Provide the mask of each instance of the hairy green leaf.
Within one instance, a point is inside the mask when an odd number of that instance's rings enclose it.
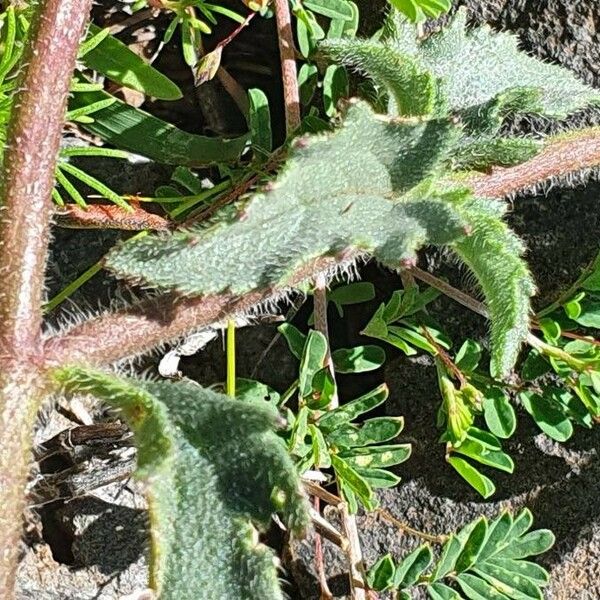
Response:
[[[320,47],[333,60],[354,68],[360,72],[369,76],[389,90],[394,102],[390,112],[406,116],[426,116],[433,112],[437,97],[437,82],[430,72],[424,70],[414,58],[399,54],[397,50],[380,42],[342,38],[323,41]]]
[[[77,367],[67,367],[54,374],[69,394],[90,393],[119,409],[133,431],[138,449],[138,475],[146,481],[151,525],[151,586],[166,600],[193,600],[205,596],[207,589],[214,600],[283,598],[275,553],[257,541],[256,528],[266,529],[272,513],[279,512],[292,530],[303,530],[307,524],[306,503],[300,491],[298,476],[282,442],[274,432],[276,412],[272,407],[237,401],[203,388],[192,382],[164,383],[141,383]]]
[[[536,112],[555,118],[563,118],[588,104],[600,102],[600,93],[577,79],[570,71],[534,58],[519,50],[517,37],[509,33],[497,33],[487,26],[470,29],[466,27],[467,14],[464,9],[459,11],[448,26],[437,33],[420,42],[415,42],[415,30],[401,23],[397,15],[390,41],[403,53],[411,53],[423,67],[440,79],[442,92],[452,111],[480,111],[485,109],[501,95],[508,93],[514,94],[510,101],[519,112]],[[515,92],[521,93],[518,102],[513,101]],[[504,105],[511,104],[505,99]]]
[[[484,138],[468,142],[458,148],[451,160],[453,168],[457,170],[474,170],[485,171],[493,166],[508,167],[516,165],[531,159],[538,153],[542,146],[539,141],[523,138]]]
[[[365,103],[359,103],[350,107],[343,127],[331,135],[312,136],[298,142],[281,175],[268,191],[254,195],[237,219],[206,229],[178,232],[166,238],[148,236],[117,248],[107,257],[107,266],[119,276],[191,295],[199,295],[224,292],[241,293],[271,286],[285,287],[297,281],[299,270],[319,257],[342,254],[350,249],[370,253],[386,265],[396,269],[404,261],[414,261],[416,250],[425,243],[448,244],[463,235],[465,225],[458,209],[462,195],[441,196],[423,181],[436,172],[448,146],[454,143],[456,131],[453,125],[439,121],[423,122],[396,122],[377,117]]]
[[[492,355],[490,369],[493,376],[499,378],[505,377],[515,364],[520,349],[529,331],[530,315],[530,298],[535,292],[535,285],[526,264],[522,258],[524,247],[520,240],[499,217],[506,209],[504,204],[493,201],[477,200],[474,205],[476,212],[469,220],[473,227],[472,233],[454,244],[453,248],[459,257],[474,273],[482,288],[490,314],[491,324]]]

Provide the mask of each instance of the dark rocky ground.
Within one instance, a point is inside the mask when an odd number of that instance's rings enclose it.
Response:
[[[547,597],[553,600],[591,600],[600,597],[600,506],[598,502],[600,463],[597,458],[600,432],[579,430],[567,444],[558,444],[539,434],[527,416],[521,414],[517,433],[507,446],[517,465],[514,475],[495,475],[498,492],[490,501],[483,501],[446,466],[435,426],[437,393],[434,370],[427,357],[407,358],[388,349],[386,371],[355,379],[341,378],[342,396],[350,397],[385,379],[392,392],[385,411],[407,419],[403,439],[413,443],[413,456],[397,469],[404,483],[380,495],[383,506],[405,523],[431,533],[450,532],[481,514],[494,515],[502,508],[531,507],[538,526],[553,529],[558,544],[540,560],[553,574]],[[19,581],[21,599],[50,600],[114,599],[144,588],[146,564],[143,502],[132,487],[120,483],[105,487],[93,497],[78,498],[54,510],[42,510],[43,524],[32,518]],[[530,262],[540,289],[539,304],[552,299],[596,253],[600,216],[600,185],[593,182],[575,189],[554,189],[549,195],[517,198],[510,216],[511,224],[528,241]],[[466,0],[472,20],[516,31],[529,51],[572,68],[591,84],[600,85],[600,15],[596,0],[499,0],[486,2]],[[50,277],[55,290],[99,257],[115,236],[90,232],[59,233]],[[333,344],[340,346],[359,341],[358,333],[379,301],[401,285],[397,277],[369,264],[361,275],[376,284],[378,301],[349,310],[343,322],[332,317]],[[415,541],[369,516],[361,516],[359,522],[367,563],[388,550],[398,555],[411,548]],[[311,539],[295,544],[285,567],[293,584],[289,594],[300,600],[318,598],[313,568]],[[486,324],[449,300],[438,300],[432,309],[456,342],[467,336],[485,339]],[[183,362],[186,373],[207,384],[224,379],[224,359],[220,342],[214,342],[206,351]],[[274,325],[242,331],[238,342],[241,376],[250,376],[257,358],[276,333]],[[280,341],[260,364],[255,376],[283,390],[294,374],[294,365]],[[340,598],[347,592],[344,561],[336,549],[326,542],[326,562],[332,588]],[[470,285],[465,273],[458,271],[443,253],[423,255],[423,265],[432,268],[463,288]],[[98,278],[76,298],[77,303],[92,306],[114,293],[114,281]],[[37,434],[41,441],[68,425],[55,415]],[[149,169],[132,187],[150,189],[165,175]],[[131,183],[132,172],[115,175],[120,182]],[[101,408],[92,406],[91,411],[101,417]],[[306,316],[303,308],[297,318]]]

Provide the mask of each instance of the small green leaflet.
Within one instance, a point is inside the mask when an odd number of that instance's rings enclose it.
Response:
[[[426,590],[431,600],[543,600],[542,588],[548,584],[549,577],[545,569],[526,559],[547,551],[554,542],[554,535],[548,530],[529,531],[532,524],[531,513],[526,509],[514,518],[506,511],[489,523],[485,516],[473,521],[448,538],[437,561],[433,563],[433,554],[428,544],[420,545],[397,564],[389,553],[381,558],[369,569],[367,580],[376,591],[395,590],[398,598],[409,599],[413,597],[411,593],[417,586]],[[460,591],[449,587],[451,583],[458,584]]]

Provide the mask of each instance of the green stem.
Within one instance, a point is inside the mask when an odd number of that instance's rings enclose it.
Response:
[[[76,279],[57,294],[44,305],[44,312],[51,312],[94,276],[103,269],[103,261],[101,260],[96,263],[89,268]]]
[[[575,282],[552,303],[548,306],[537,313],[536,318],[539,319],[545,317],[561,307],[566,302],[580,289],[583,283],[600,265],[600,253],[582,272]]]
[[[445,535],[434,535],[423,532],[413,528],[400,521],[385,509],[378,508],[376,511],[379,516],[401,530],[408,534],[434,544],[441,545],[445,543],[449,536]]]
[[[235,320],[229,318],[227,325],[227,340],[226,345],[227,361],[226,392],[228,396],[235,398],[236,394],[236,352],[235,348],[236,334]]]
[[[552,358],[554,358],[563,362],[576,371],[581,372],[585,371],[587,367],[587,363],[577,359],[567,352],[560,348],[546,343],[530,333],[527,338],[527,343],[543,355]]]
[[[278,407],[280,408],[284,407],[289,400],[294,396],[298,389],[299,381],[297,378],[283,394],[280,399],[278,403]]]

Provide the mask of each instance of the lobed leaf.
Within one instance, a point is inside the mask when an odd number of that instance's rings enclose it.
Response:
[[[460,194],[440,195],[424,181],[437,172],[448,148],[456,140],[457,130],[451,123],[439,121],[421,122],[393,121],[376,116],[366,104],[360,102],[350,107],[343,127],[332,134],[305,138],[297,144],[284,169],[270,190],[254,195],[237,219],[206,229],[176,232],[168,237],[147,236],[116,248],[107,257],[107,267],[121,277],[190,295],[248,292],[257,289],[298,285],[302,268],[325,256],[342,256],[350,250],[369,253],[386,265],[396,269],[404,261],[414,261],[416,252],[424,243],[447,244],[464,234],[465,223],[457,207],[465,198]]]
[[[467,13],[462,8],[444,29],[420,42],[416,42],[414,29],[405,25],[399,16],[394,16],[394,23],[388,27],[389,40],[401,53],[409,53],[426,69],[440,79],[442,92],[451,110],[479,113],[490,109],[490,103],[495,103],[495,110],[503,110],[511,105],[518,112],[535,112],[553,118],[563,118],[589,104],[600,102],[600,93],[577,79],[575,75],[568,70],[532,57],[519,50],[517,37],[511,33],[495,32],[487,26],[470,29],[466,27]],[[498,107],[499,98],[506,94],[512,95],[508,98],[501,99]]]
[[[437,84],[432,74],[422,68],[414,58],[401,54],[393,48],[380,42],[343,38],[323,41],[319,48],[328,56],[339,63],[349,66],[370,77],[378,84],[385,86],[394,101],[390,113],[407,116],[426,116],[432,114],[437,100]]]

